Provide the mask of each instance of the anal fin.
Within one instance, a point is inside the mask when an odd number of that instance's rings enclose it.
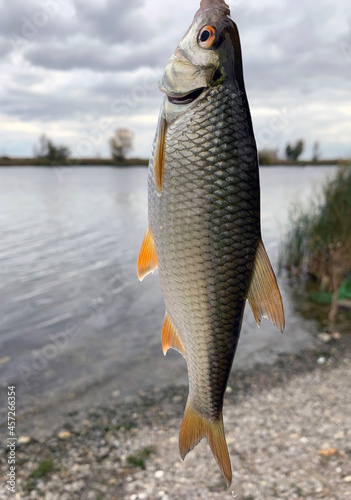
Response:
[[[145,276],[158,268],[156,252],[153,235],[148,227],[144,236],[138,260],[137,267],[137,274],[140,281],[142,281]]]
[[[262,241],[260,240],[256,253],[252,277],[247,297],[256,321],[259,326],[262,317],[266,317],[283,333],[285,322],[282,300],[276,278],[264,246]]]
[[[185,357],[186,353],[185,350],[184,345],[168,313],[166,311],[162,332],[162,349],[165,356],[169,348],[173,348],[179,352]]]
[[[188,398],[180,432],[179,441],[179,446],[180,454],[183,460],[189,451],[195,447],[203,437],[206,437],[213,453],[229,488],[232,480],[232,475],[231,464],[227,446],[224,432],[223,419],[222,414],[215,421],[211,422],[200,415],[194,410]]]

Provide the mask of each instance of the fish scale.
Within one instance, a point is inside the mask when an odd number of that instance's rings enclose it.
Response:
[[[217,419],[222,407],[223,397],[239,336],[248,283],[260,234],[259,221],[259,184],[257,167],[253,172],[252,164],[257,164],[255,144],[241,109],[243,105],[238,93],[222,86],[212,88],[205,97],[171,124],[167,130],[163,189],[159,196],[154,187],[154,173],[152,160],[149,169],[149,214],[150,228],[154,236],[160,274],[160,282],[167,310],[185,345],[189,377],[189,396],[197,412],[209,420]],[[245,141],[244,155],[238,157],[239,143]]]

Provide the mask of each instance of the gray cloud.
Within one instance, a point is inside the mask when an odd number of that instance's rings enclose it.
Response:
[[[148,40],[152,35],[152,31],[150,23],[146,23],[144,18],[140,12],[140,8],[145,4],[144,0],[129,0],[124,2],[113,0],[108,0],[102,3],[98,2],[89,2],[85,0],[73,0],[79,20],[80,28],[89,35],[109,43],[116,44],[116,42],[126,43],[130,41],[137,43]]]
[[[59,39],[63,40],[76,32],[78,19],[74,16],[74,10],[68,0],[15,0],[9,4],[3,9],[1,19],[2,33],[11,45],[13,50],[20,48],[28,44],[34,44],[41,43],[45,40]]]
[[[51,69],[69,70],[76,68],[86,68],[104,71],[122,71],[136,69],[142,66],[147,67],[154,67],[163,63],[165,59],[159,49],[154,44],[129,46],[121,45],[104,45],[101,40],[96,40],[77,38],[71,40],[66,43],[53,43],[48,46],[36,46],[28,48],[25,52],[25,58],[33,65]]]
[[[143,75],[151,71],[153,75],[160,73],[181,37],[186,30],[198,5],[198,1],[174,0],[104,0],[14,0],[2,9],[0,45],[0,66],[3,76],[0,104],[3,114],[26,121],[59,122],[63,120],[88,121],[111,115],[113,99],[129,103],[133,90],[141,95],[130,109],[129,115],[156,114],[161,98],[155,84],[146,91],[143,85]],[[349,83],[351,67],[351,6],[342,0],[337,0],[332,4],[326,0],[312,0],[306,4],[293,4],[288,0],[277,3],[270,0],[260,2],[235,0],[232,6],[232,17],[237,22],[241,36],[246,84],[251,105],[254,109],[265,108],[280,109],[284,107],[297,110],[316,103],[331,113],[330,123],[346,123],[347,115],[340,116],[335,109],[345,104],[349,106]],[[311,135],[307,126],[318,128],[318,121],[311,115],[307,122],[301,122],[300,129]],[[258,133],[270,117],[256,120]],[[284,133],[296,133],[299,117],[292,128]],[[338,143],[338,137],[329,141]]]
[[[0,37],[0,56],[1,58],[5,58],[9,53],[11,50],[9,44],[6,39],[2,38],[2,40]]]
[[[52,83],[49,79],[45,84],[45,77],[50,73],[44,69],[38,72],[28,70],[16,75],[12,84],[5,93],[0,93],[0,108],[4,114],[21,119],[27,122],[40,119],[44,122],[56,120],[96,120],[104,116],[110,116],[120,112],[129,116],[136,112],[140,114],[154,113],[161,101],[161,97],[157,87],[157,77],[153,71],[141,69],[137,74],[116,72],[104,73],[103,77],[97,72],[75,70],[70,79],[61,83],[59,90],[49,91]],[[43,88],[38,92],[38,86]]]

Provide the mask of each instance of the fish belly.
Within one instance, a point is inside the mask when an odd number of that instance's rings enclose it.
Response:
[[[209,421],[215,421],[222,410],[223,398],[240,333],[242,318],[256,251],[260,236],[260,204],[257,156],[255,141],[251,131],[249,113],[238,92],[220,86],[212,89],[207,95],[167,127],[163,186],[161,194],[156,191],[152,161],[149,170],[149,223],[155,242],[161,287],[167,310],[185,347],[189,379],[189,399],[194,410]]]

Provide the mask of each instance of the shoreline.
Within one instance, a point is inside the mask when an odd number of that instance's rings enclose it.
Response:
[[[64,426],[66,415],[72,413],[84,417],[91,407],[117,407],[123,409],[122,413],[132,406],[138,407],[141,415],[143,407],[148,408],[151,403],[161,406],[169,403],[169,399],[175,396],[182,396],[182,404],[174,409],[180,419],[183,415],[188,390],[188,386],[183,384],[170,384],[160,387],[150,386],[130,395],[122,395],[116,386],[117,374],[109,374],[109,376],[96,381],[73,392],[69,392],[58,400],[36,408],[26,407],[17,417],[22,434],[32,431],[33,438],[42,439],[50,435],[54,430]],[[327,333],[312,334],[312,338],[306,349],[293,353],[279,353],[273,362],[259,362],[247,368],[235,368],[235,357],[228,384],[235,401],[235,395],[242,393],[249,394],[253,391],[276,387],[285,383],[292,377],[306,373],[312,372],[320,366],[318,360],[322,358],[335,360],[341,360],[346,352],[351,352],[351,332],[347,332],[344,324],[340,340],[335,340]],[[45,425],[48,414],[55,418],[56,422],[50,420],[49,426]],[[37,421],[34,429],[31,423],[31,416]],[[4,428],[5,424],[1,422],[0,429]]]
[[[148,166],[149,159],[139,158],[130,158],[119,161],[115,161],[111,159],[103,158],[70,159],[65,162],[60,163],[58,162],[52,162],[50,165],[50,161],[46,159],[26,158],[10,158],[6,159],[0,158],[0,167],[36,166],[41,167],[61,169],[68,168],[78,167],[82,166],[86,167],[93,166],[91,167],[100,166],[125,167],[132,166]]]
[[[148,158],[129,158],[119,161],[115,161],[109,158],[85,158],[79,159],[75,158],[69,159],[66,162],[60,163],[55,162],[51,164],[49,160],[45,159],[29,158],[13,158],[9,157],[1,158],[0,156],[0,167],[36,166],[41,167],[61,169],[65,168],[82,167],[90,167],[102,166],[121,167],[148,166],[149,160]],[[309,166],[351,166],[351,160],[333,159],[314,161],[303,160],[294,162],[282,159],[273,163],[260,163],[259,167],[283,167],[290,167],[298,166],[302,167]]]
[[[59,402],[61,414],[54,417],[51,409],[24,414],[18,421],[18,482],[18,490],[24,498],[72,500],[84,497],[92,500],[107,499],[187,499],[198,493],[198,498],[231,498],[205,441],[191,452],[184,464],[179,460],[177,439],[187,395],[187,386],[171,386],[146,392],[121,400],[116,391],[102,402],[95,398],[101,387],[97,386],[88,394],[92,405],[80,408],[77,400]],[[264,418],[269,422],[282,404],[289,403],[289,397],[293,399],[293,412],[300,413],[307,403],[301,404],[300,398],[314,399],[326,384],[318,385],[318,379],[331,376],[334,372],[347,370],[349,381],[351,336],[345,333],[338,340],[328,339],[320,333],[311,349],[292,355],[283,354],[271,365],[258,365],[248,370],[236,370],[234,366],[224,404],[224,413],[228,444],[234,472],[236,462],[242,460],[242,454],[255,453],[255,443],[243,447],[241,452],[236,451],[238,437],[244,432],[240,418],[251,425],[259,433],[264,447],[269,450],[271,446],[266,420],[262,431],[260,423],[252,420],[252,411],[257,411],[260,419],[260,405],[275,403]],[[344,464],[350,451],[331,451],[331,460],[342,462],[342,482],[351,473]],[[235,480],[254,473],[246,470],[244,461]],[[250,495],[237,495],[243,499],[275,498],[274,496]],[[290,485],[287,494],[278,493],[279,498],[301,498],[292,494]],[[284,414],[290,426],[295,426],[296,415]],[[1,457],[1,468],[6,470],[6,454],[3,446]],[[280,446],[267,461],[279,461]],[[250,492],[255,479],[251,479],[242,491]],[[307,418],[304,425],[311,426],[314,422]],[[306,439],[302,431],[302,444],[308,445]],[[299,435],[300,431],[291,430],[291,435]],[[165,480],[168,473],[172,478],[171,482]],[[44,429],[46,422],[46,433],[36,432]],[[184,479],[177,484],[179,474]],[[294,385],[300,393],[296,397]],[[321,415],[324,423],[328,415]],[[334,450],[334,444],[330,442],[330,449]],[[258,482],[263,478],[256,474]],[[213,476],[214,484],[208,477]],[[7,430],[2,426],[3,433]]]
[[[118,407],[117,414],[121,408],[121,414],[128,413],[128,408],[137,406],[142,417],[144,407],[148,408],[151,403],[161,406],[169,403],[169,399],[175,396],[182,396],[180,407],[174,409],[180,419],[183,415],[188,390],[188,386],[181,383],[169,384],[161,387],[150,386],[129,395],[121,395],[117,384],[118,374],[109,373],[108,377],[104,377],[78,389],[73,389],[57,400],[50,400],[47,404],[43,404],[39,407],[27,406],[23,410],[17,411],[18,426],[23,434],[30,434],[36,439],[44,439],[65,425],[68,415],[72,413],[83,418],[91,407]],[[336,341],[332,339],[328,342],[322,341],[314,334],[306,349],[293,353],[279,353],[273,362],[258,362],[247,368],[235,368],[235,357],[228,384],[234,396],[240,393],[248,394],[252,391],[283,384],[293,376],[315,370],[318,366],[317,360],[322,357],[329,358],[335,356],[339,359],[347,348],[341,346],[346,344],[351,352],[351,336],[343,335],[340,340]],[[4,429],[5,423],[1,422],[0,429]],[[32,418],[37,422],[33,429]],[[19,396],[22,388],[18,387]],[[186,375],[186,369],[184,365],[184,372]]]

